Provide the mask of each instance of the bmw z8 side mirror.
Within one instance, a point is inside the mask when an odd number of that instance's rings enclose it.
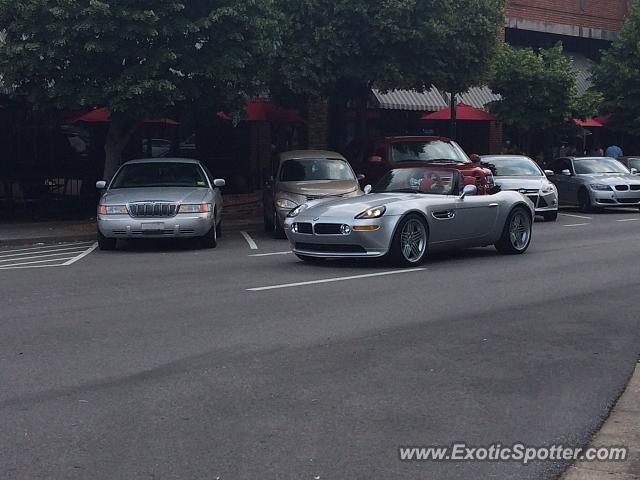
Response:
[[[476,195],[477,191],[477,187],[474,185],[465,185],[460,195],[460,199],[464,199],[467,196],[472,195]]]
[[[363,174],[357,174],[357,180],[360,181],[364,180],[365,179],[365,175]]]
[[[368,157],[367,161],[370,163],[378,164],[383,162],[383,158],[381,156],[377,155],[373,155],[373,156]]]
[[[561,172],[562,175],[567,176],[571,176],[572,174],[570,170],[568,169],[563,169]]]
[[[550,176],[554,176],[555,174],[553,170],[544,170],[544,174],[548,177]]]
[[[365,186],[363,190],[365,194],[366,195],[370,194],[372,190],[372,186],[369,184]]]
[[[214,179],[214,181],[213,183],[215,187],[223,187],[226,185],[226,181],[223,179]]]
[[[96,188],[100,190],[104,190],[106,187],[106,181],[102,180],[96,182]]]

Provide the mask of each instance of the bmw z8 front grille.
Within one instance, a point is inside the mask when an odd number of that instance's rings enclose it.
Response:
[[[132,203],[128,205],[129,214],[133,217],[140,218],[166,218],[176,216],[178,206],[176,204],[166,203],[144,202],[146,203]]]

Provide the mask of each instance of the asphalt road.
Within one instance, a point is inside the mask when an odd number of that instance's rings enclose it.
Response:
[[[5,479],[454,479],[555,479],[565,465],[559,463],[399,462],[399,445],[445,445],[459,440],[475,445],[514,443],[584,445],[627,383],[638,357],[640,341],[638,312],[640,212],[630,211],[561,217],[557,223],[535,223],[533,245],[524,256],[505,257],[488,248],[432,256],[421,271],[398,272],[376,262],[329,262],[321,266],[303,264],[290,254],[253,256],[287,251],[287,243],[249,232],[259,249],[253,251],[239,231],[225,234],[217,250],[200,250],[176,243],[136,243],[114,252],[93,251],[71,265],[48,268],[4,269],[0,273],[0,478]],[[345,277],[357,278],[260,290],[254,289]]]

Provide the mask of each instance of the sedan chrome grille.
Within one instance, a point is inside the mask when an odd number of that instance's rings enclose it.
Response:
[[[140,218],[166,218],[175,216],[177,212],[177,205],[175,204],[158,202],[146,202],[142,203],[132,203],[128,205],[129,214],[133,217]]]
[[[309,201],[321,199],[336,198],[340,198],[345,196],[345,194],[340,194],[336,195],[307,195],[306,197],[307,201]]]

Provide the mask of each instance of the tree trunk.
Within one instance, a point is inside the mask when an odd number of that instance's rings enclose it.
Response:
[[[315,99],[309,99],[307,124],[308,132],[308,149],[315,149],[324,150],[328,149],[329,137],[329,102],[327,98],[321,98]]]
[[[105,148],[105,163],[103,179],[109,181],[113,176],[121,164],[122,158],[122,154],[137,126],[137,122],[132,121],[122,114],[115,113],[111,115],[111,122],[106,136],[104,150]]]

